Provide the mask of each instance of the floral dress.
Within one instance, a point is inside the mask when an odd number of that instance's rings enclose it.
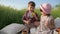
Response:
[[[47,16],[41,15],[40,26],[39,24],[38,31],[39,33],[37,34],[52,34],[53,32],[53,30],[51,30],[46,26],[45,25],[46,23],[44,22],[48,21],[49,24],[50,22],[50,20],[54,18],[51,16]]]

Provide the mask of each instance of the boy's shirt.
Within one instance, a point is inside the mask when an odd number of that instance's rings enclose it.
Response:
[[[38,17],[37,13],[29,11],[28,11],[24,14],[23,19],[23,20],[27,20],[28,21],[29,19],[31,24],[32,23],[39,20],[40,19],[35,19],[37,18],[38,18]],[[35,15],[35,16],[34,17],[34,15]],[[35,17],[36,15],[36,18]]]

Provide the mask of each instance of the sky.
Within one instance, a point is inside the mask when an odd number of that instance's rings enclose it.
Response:
[[[16,9],[22,9],[27,8],[28,2],[30,1],[34,1],[36,4],[36,8],[39,8],[40,5],[44,3],[49,3],[53,6],[58,5],[56,4],[60,4],[60,0],[0,0],[0,5],[8,6]]]

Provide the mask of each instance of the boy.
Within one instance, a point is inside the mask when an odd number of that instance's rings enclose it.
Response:
[[[34,12],[35,7],[35,3],[32,1],[31,0],[28,4],[28,9],[26,13],[24,14],[23,19],[22,19],[29,31],[30,27],[31,28],[39,25],[38,21],[38,17],[37,13]]]

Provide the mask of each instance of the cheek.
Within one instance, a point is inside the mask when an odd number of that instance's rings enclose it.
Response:
[[[31,10],[30,6],[29,8],[28,6],[28,10]]]
[[[41,12],[42,15],[45,15],[43,14],[45,13]]]
[[[42,11],[41,14],[43,14]]]
[[[31,10],[34,10],[34,8],[31,8]]]

